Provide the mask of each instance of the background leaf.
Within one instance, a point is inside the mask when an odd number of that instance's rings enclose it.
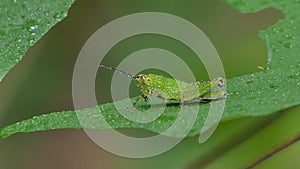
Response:
[[[285,14],[285,18],[277,23],[266,30],[261,32],[260,35],[265,42],[268,48],[268,64],[269,68],[290,68],[299,67],[300,65],[299,53],[300,49],[300,39],[299,34],[300,20],[298,8],[299,8],[300,4],[299,0],[292,0],[283,2],[279,1],[275,1],[267,0],[262,1],[256,0],[252,1],[240,0],[226,0],[226,2],[239,10],[244,13],[249,12],[253,12],[269,7],[274,7],[281,10]]]
[[[40,39],[50,28],[67,16],[67,10],[71,5],[75,1],[71,0],[54,0],[50,1],[42,0],[44,1],[36,0],[2,0],[0,4],[0,82],[12,67],[13,67],[21,60],[27,49]]]

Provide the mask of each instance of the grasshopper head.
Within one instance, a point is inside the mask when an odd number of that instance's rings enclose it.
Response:
[[[139,74],[141,75],[136,75],[135,80],[137,81],[137,85],[140,89],[141,92],[143,96],[148,96],[149,94],[149,92],[151,88],[150,78],[147,75],[143,74]]]
[[[150,85],[150,78],[148,77],[146,76],[148,75],[142,74],[138,75],[135,77],[135,81],[136,80],[139,87],[145,87]]]

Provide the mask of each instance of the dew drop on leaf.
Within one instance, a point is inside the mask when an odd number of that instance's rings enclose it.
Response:
[[[284,46],[286,48],[293,48],[293,45],[290,43],[285,43]]]

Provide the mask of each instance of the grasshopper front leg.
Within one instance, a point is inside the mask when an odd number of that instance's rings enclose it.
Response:
[[[145,102],[148,102],[148,97],[140,95],[135,99],[135,100],[133,104],[133,107],[137,107],[136,106],[139,100],[144,99]]]

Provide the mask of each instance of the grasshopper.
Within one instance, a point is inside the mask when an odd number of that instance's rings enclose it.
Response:
[[[166,101],[169,100],[177,100],[183,102],[194,102],[192,101],[206,102],[215,101],[223,99],[226,97],[226,93],[224,89],[225,84],[225,80],[220,77],[214,79],[210,81],[202,82],[194,82],[190,83],[165,77],[161,75],[153,74],[144,74],[132,75],[121,70],[111,67],[109,67],[102,65],[98,67],[105,69],[113,71],[126,76],[134,80],[136,80],[138,88],[140,89],[141,94],[133,104],[135,106],[138,101],[143,98],[146,103],[148,100],[149,96],[152,96],[160,98]]]

